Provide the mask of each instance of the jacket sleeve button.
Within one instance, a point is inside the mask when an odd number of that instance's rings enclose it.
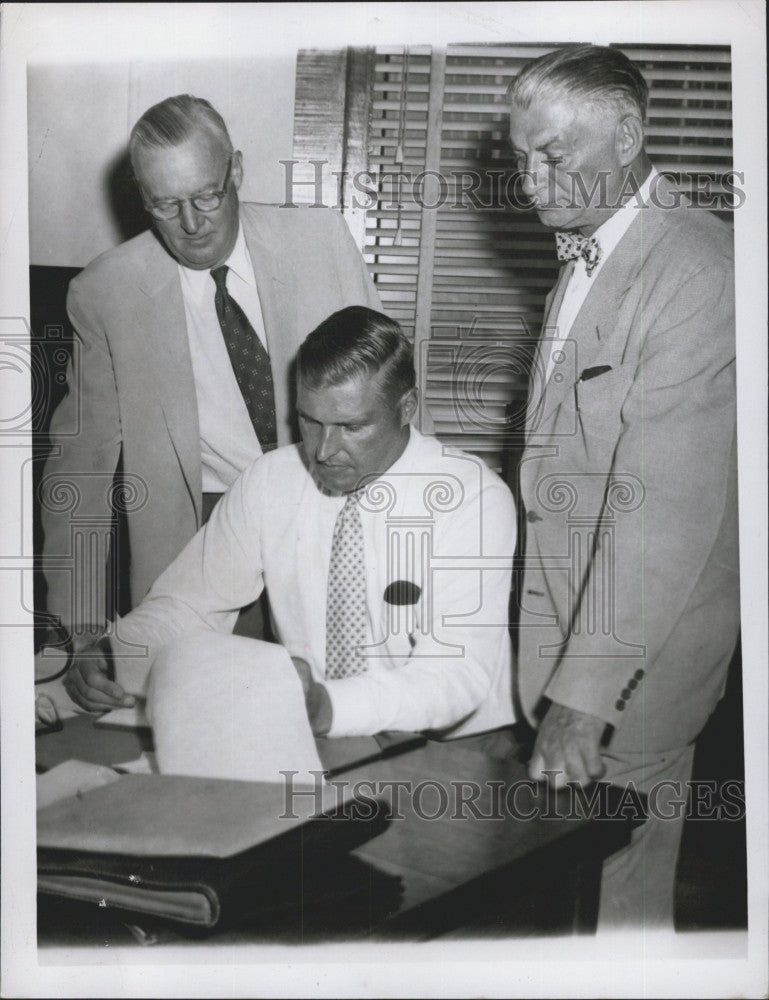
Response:
[[[631,696],[631,690],[627,687],[622,690],[621,694],[623,699],[628,700]]]
[[[615,709],[618,711],[623,711],[625,707],[625,703],[622,699],[618,699],[615,704]]]
[[[644,676],[645,675],[645,671],[644,670],[640,668],[636,670],[634,675],[637,680],[641,680]]]

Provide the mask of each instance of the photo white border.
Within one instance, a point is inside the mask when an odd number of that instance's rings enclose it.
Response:
[[[31,455],[23,439],[0,442],[0,483],[4,484],[0,528],[0,647],[2,736],[2,996],[481,996],[764,996],[767,988],[767,759],[766,514],[766,71],[765,6],[760,0],[671,0],[660,2],[317,4],[3,4],[0,60],[0,327],[29,316],[26,93],[27,64],[193,58],[211,54],[260,57],[302,48],[467,42],[643,42],[732,45],[733,60],[734,166],[745,173],[746,205],[736,213],[740,505],[747,818],[750,923],[748,933],[489,941],[429,945],[377,946],[326,945],[312,948],[222,947],[104,949],[102,965],[79,966],[77,951],[46,949],[44,966],[37,963],[34,897],[35,864],[32,668],[27,677],[19,666],[32,661],[32,631],[19,615],[19,528],[23,507],[19,471]],[[16,393],[7,412],[21,412],[28,401],[28,380],[0,372],[0,384]],[[24,523],[25,551],[32,551],[30,518]]]

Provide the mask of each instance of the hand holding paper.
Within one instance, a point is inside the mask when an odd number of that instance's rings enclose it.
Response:
[[[311,671],[310,667],[306,660],[298,657],[292,657],[291,659],[301,683],[303,691],[306,696],[313,682]]]
[[[152,724],[157,762],[161,773],[253,781],[284,781],[283,770],[299,772],[293,781],[314,783],[313,771],[323,771],[309,723],[302,686],[287,651],[282,646],[237,636],[204,632],[167,646],[157,657],[150,676],[147,713]]]
[[[325,686],[313,680],[309,664],[302,658],[292,657],[292,661],[301,682],[305,697],[305,703],[309,720],[313,733],[317,736],[326,735],[330,730],[333,717],[333,711],[330,698]]]
[[[76,654],[75,659],[64,680],[64,685],[71,698],[80,706],[90,711],[102,711],[120,707],[131,707],[134,703],[134,698],[112,679],[113,675],[108,642],[107,638],[102,638],[98,643]]]

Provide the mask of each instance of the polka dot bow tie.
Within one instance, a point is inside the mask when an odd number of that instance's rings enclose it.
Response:
[[[591,276],[601,259],[602,251],[599,242],[593,237],[588,237],[568,232],[556,232],[556,242],[557,256],[560,261],[567,261],[576,259],[581,256],[585,261],[587,275]]]

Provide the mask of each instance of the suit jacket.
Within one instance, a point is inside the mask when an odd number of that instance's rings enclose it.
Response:
[[[615,728],[610,746],[618,750],[650,752],[685,746],[697,736],[720,697],[739,630],[733,261],[731,232],[725,223],[684,203],[676,208],[645,206],[595,278],[550,381],[542,388],[546,349],[534,374],[520,475],[521,498],[526,510],[526,541],[520,603],[518,697],[533,722],[550,700],[602,718]],[[554,323],[568,276],[568,265],[547,303],[545,329]],[[674,205],[675,193],[664,181],[657,189],[657,203]],[[608,365],[603,373],[580,380],[581,372]]]
[[[136,604],[200,526],[202,490],[200,440],[194,381],[177,263],[149,230],[95,259],[70,285],[67,308],[77,335],[68,376],[68,392],[52,418],[50,434],[53,448],[44,472],[41,495],[45,539],[43,553],[48,589],[48,609],[68,624],[104,621],[106,546],[114,507],[126,511],[129,536],[131,605]],[[261,302],[274,381],[279,445],[292,442],[292,408],[289,369],[299,346],[308,333],[332,312],[351,304],[382,308],[361,256],[341,216],[333,211],[241,203],[241,219]],[[121,455],[124,485],[116,488],[113,479]]]

